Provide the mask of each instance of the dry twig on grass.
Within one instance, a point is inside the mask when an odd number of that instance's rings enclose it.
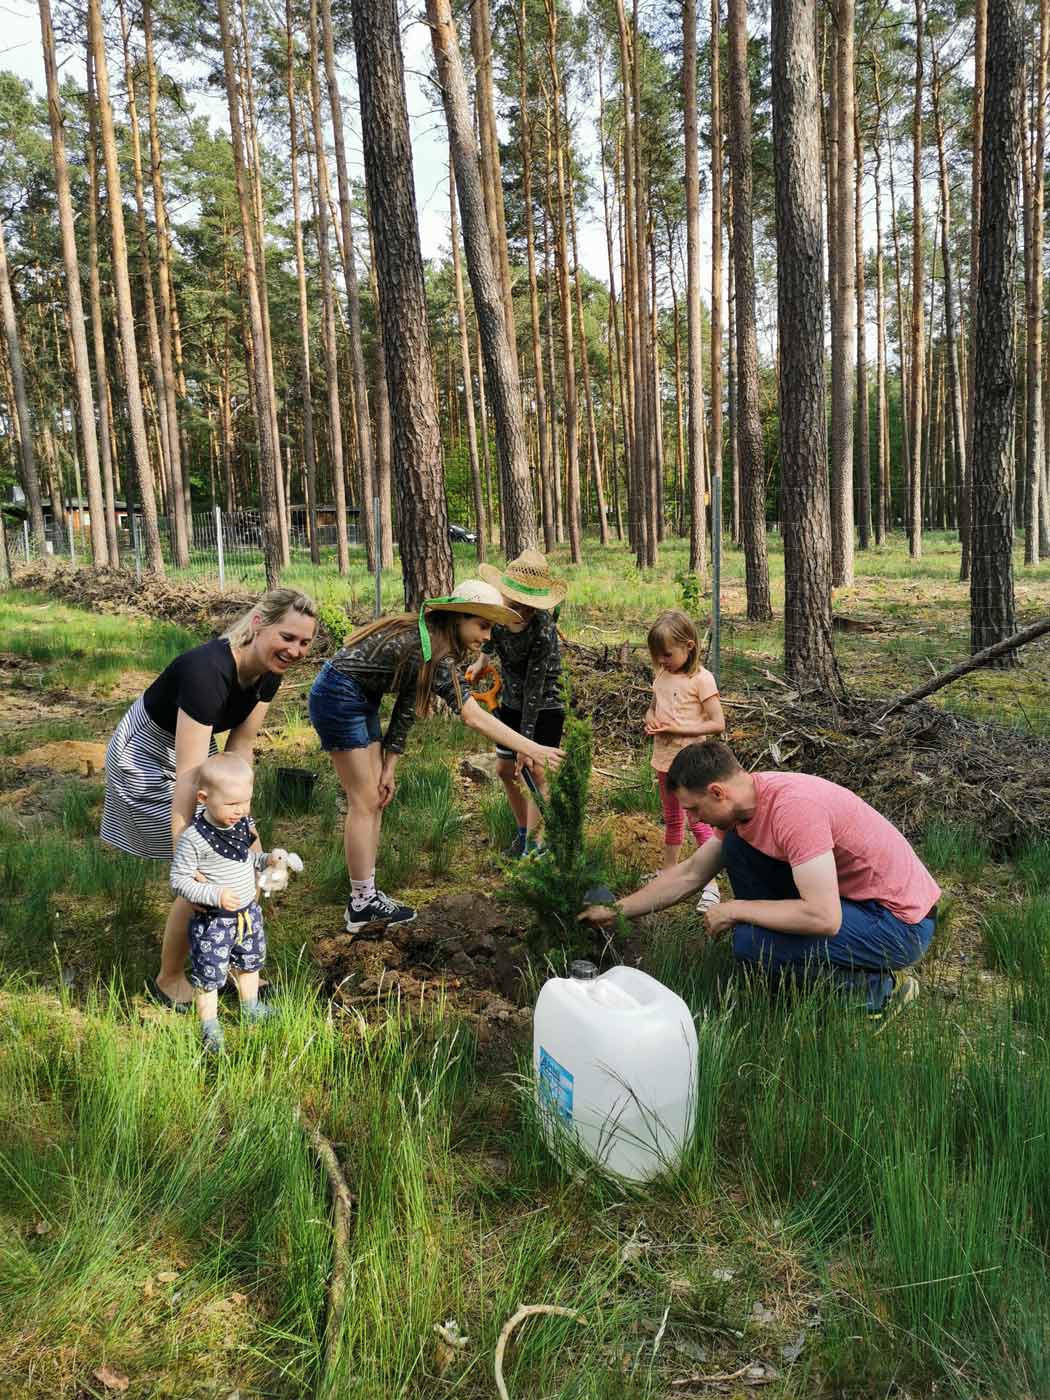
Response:
[[[565,1316],[582,1325],[586,1325],[586,1318],[577,1311],[560,1306],[559,1305],[521,1305],[514,1314],[505,1324],[500,1334],[495,1351],[494,1364],[494,1372],[497,1391],[500,1400],[509,1400],[509,1395],[503,1377],[503,1360],[506,1347],[513,1332],[519,1324],[530,1316],[539,1315]]]
[[[300,1105],[295,1108],[295,1118],[309,1139],[317,1157],[326,1172],[332,1197],[333,1264],[329,1281],[324,1372],[318,1394],[325,1395],[333,1375],[345,1303],[346,1279],[349,1267],[349,1236],[353,1199],[332,1145],[306,1117]]]

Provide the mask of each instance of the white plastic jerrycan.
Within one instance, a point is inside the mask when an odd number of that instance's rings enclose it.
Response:
[[[534,1015],[534,1072],[541,1119],[548,1144],[555,1148],[563,1131],[571,1132],[586,1153],[607,1171],[632,1180],[645,1181],[674,1165],[691,1135],[695,1111],[697,1036],[691,1013],[682,999],[658,981],[635,967],[617,966],[598,977],[593,963],[579,962],[571,965],[569,978],[549,978],[540,991]]]

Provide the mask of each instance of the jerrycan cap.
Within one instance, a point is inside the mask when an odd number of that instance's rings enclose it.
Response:
[[[594,980],[598,974],[596,965],[591,961],[584,959],[573,960],[569,967],[569,974],[572,979],[579,980]]]

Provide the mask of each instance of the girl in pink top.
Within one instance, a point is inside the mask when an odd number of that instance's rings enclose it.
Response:
[[[654,668],[653,699],[645,718],[645,733],[653,739],[651,764],[657,775],[664,817],[665,840],[662,870],[673,868],[678,862],[684,835],[685,814],[675,795],[667,786],[667,772],[678,752],[692,742],[724,734],[725,722],[714,675],[699,663],[699,642],[694,625],[684,611],[670,610],[661,613],[652,625],[647,640]],[[689,827],[699,846],[714,834],[711,825],[690,819]],[[700,907],[719,902],[717,886],[713,881],[705,889]]]

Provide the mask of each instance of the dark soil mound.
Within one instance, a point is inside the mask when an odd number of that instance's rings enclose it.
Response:
[[[378,925],[354,935],[338,935],[318,940],[313,950],[322,970],[325,985],[338,1003],[351,1007],[399,997],[406,1005],[444,1000],[476,1017],[484,1039],[485,1028],[520,1026],[530,1013],[520,1009],[527,999],[523,975],[528,953],[522,939],[521,912],[495,903],[488,897],[465,893],[436,899],[421,909],[415,923],[400,926]]]

